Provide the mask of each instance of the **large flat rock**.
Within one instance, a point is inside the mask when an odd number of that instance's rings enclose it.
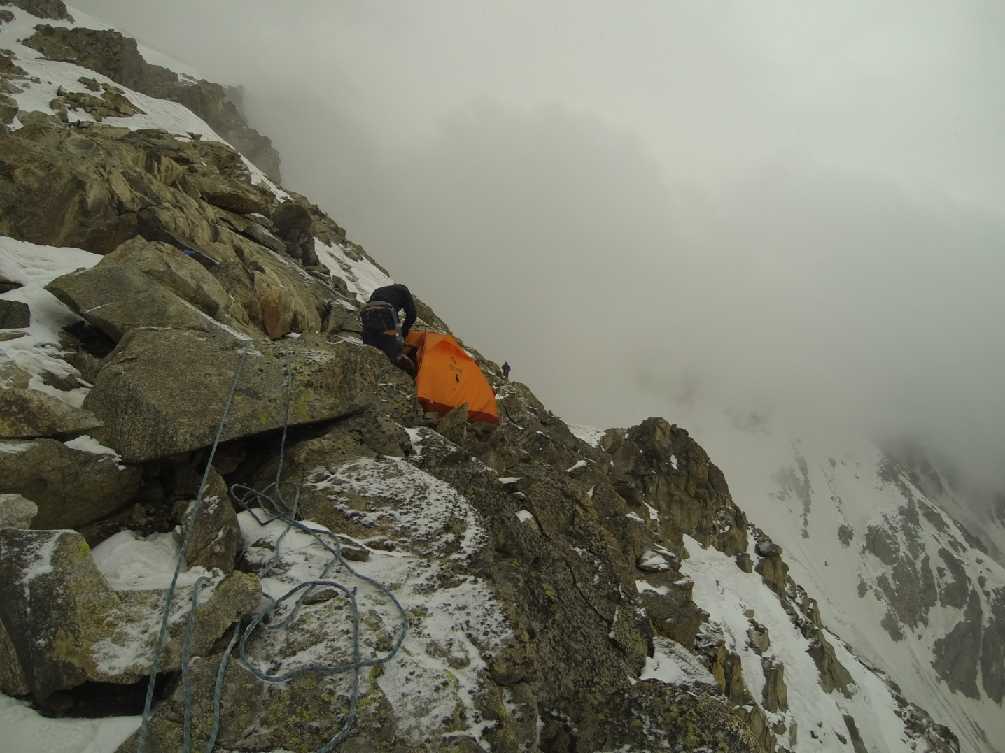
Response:
[[[244,343],[229,337],[182,330],[133,330],[124,337],[100,373],[84,405],[105,423],[99,437],[118,451],[127,462],[142,462],[199,449],[213,442],[243,349],[249,350],[231,411],[222,436],[224,441],[280,428],[284,419],[286,363],[291,367],[295,378],[289,420],[291,426],[334,419],[369,405],[381,374],[386,372],[386,360],[377,350],[349,342],[332,344],[320,338]]]

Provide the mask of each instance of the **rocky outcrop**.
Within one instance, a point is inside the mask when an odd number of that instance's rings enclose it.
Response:
[[[93,89],[85,78],[80,81],[100,94],[93,94],[85,92],[61,92],[49,105],[61,119],[69,120],[67,112],[74,111],[85,112],[98,122],[102,122],[106,118],[122,118],[144,113],[129,100],[121,89],[107,84],[94,84]]]
[[[24,495],[38,506],[38,513],[33,524],[36,528],[78,528],[107,516],[129,503],[139,490],[141,473],[138,469],[121,466],[114,455],[93,453],[73,449],[54,439],[38,439],[25,442],[0,442],[0,489]]]
[[[62,128],[40,115],[16,132],[0,138],[0,166],[12,180],[0,183],[0,233],[43,245],[72,246],[109,255],[108,261],[78,276],[67,276],[51,289],[71,306],[118,338],[124,330],[141,325],[213,328],[213,320],[244,333],[255,330],[278,338],[292,332],[321,331],[324,311],[332,309],[333,298],[352,299],[335,291],[330,274],[314,269],[310,276],[286,254],[290,250],[277,238],[270,239],[265,216],[246,218],[234,211],[263,210],[279,212],[296,205],[309,219],[312,233],[336,243],[344,231],[298,198],[278,204],[272,194],[251,185],[249,175],[237,155],[225,145],[208,142],[182,142],[156,131],[128,132],[96,125],[81,129]],[[150,300],[141,306],[134,304],[146,287]]]
[[[158,591],[112,591],[91,559],[90,550],[80,535],[70,531],[27,531],[7,529],[0,532],[0,617],[13,645],[21,671],[35,700],[42,701],[56,691],[72,688],[88,681],[130,684],[140,680],[150,670],[152,647],[156,639],[162,593]],[[205,655],[228,626],[258,606],[259,588],[256,577],[237,573],[224,580],[217,579],[203,596],[202,604],[196,613],[192,647],[193,655]],[[172,633],[161,661],[166,672],[179,667],[182,629],[191,607],[183,587],[171,616]]]
[[[758,530],[758,540],[755,546],[755,554],[759,557],[753,569],[762,576],[764,583],[781,598],[786,598],[788,583],[788,565],[782,560],[782,547],[771,541]]]
[[[837,690],[850,698],[853,681],[847,669],[842,665],[835,655],[834,648],[822,633],[818,633],[809,648],[809,653],[816,665],[819,673],[821,686],[827,693]]]
[[[201,203],[200,184],[218,201],[227,195],[259,197],[245,200],[260,208],[275,200],[270,195],[252,187],[249,173],[239,157],[224,144],[204,141],[182,142],[166,134],[148,131],[132,132],[97,124],[73,129],[58,126],[54,118],[34,114],[19,131],[0,136],[0,163],[9,179],[0,193],[0,232],[29,241],[49,245],[72,246],[107,254],[138,233],[152,240],[175,239],[203,249],[221,238],[211,225],[220,219],[211,202]]]
[[[784,665],[765,658],[762,662],[765,679],[762,701],[764,709],[768,711],[782,711],[788,709],[788,699],[787,688],[784,678]]]
[[[78,28],[69,29],[42,25],[25,43],[52,60],[71,62],[102,74],[128,88],[158,98],[171,100],[184,105],[201,117],[223,138],[244,154],[276,182],[280,182],[280,159],[270,140],[250,127],[224,87],[207,81],[184,80],[168,69],[147,63],[139,52],[136,41],[115,31]]]
[[[645,517],[649,517],[648,507],[658,510],[661,527],[670,539],[679,541],[682,532],[692,536],[704,545],[711,545],[729,554],[739,554],[747,549],[746,519],[729,497],[729,490],[722,472],[712,464],[704,450],[683,429],[669,424],[662,419],[650,418],[624,435],[614,437],[608,450],[614,465],[615,487],[618,493]]]
[[[286,368],[291,368],[295,387],[289,417],[291,426],[328,420],[362,409],[370,402],[370,387],[374,382],[383,356],[375,350],[347,343],[335,344],[305,338],[279,346],[256,342],[254,347],[230,337],[177,330],[140,330],[125,335],[102,369],[84,404],[106,423],[100,434],[130,462],[142,462],[199,449],[212,444],[243,351],[249,352],[222,437],[223,441],[277,429],[284,424]]]
[[[0,439],[26,439],[81,434],[101,426],[101,421],[88,411],[74,407],[48,394],[32,389],[9,388],[0,390]]]

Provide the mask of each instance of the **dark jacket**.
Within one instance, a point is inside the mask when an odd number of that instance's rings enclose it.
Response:
[[[407,287],[401,283],[375,289],[368,300],[386,302],[394,306],[396,311],[404,310],[405,315],[401,331],[402,336],[406,338],[417,317],[414,299]]]

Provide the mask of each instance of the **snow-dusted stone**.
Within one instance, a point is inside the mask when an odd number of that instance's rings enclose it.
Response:
[[[102,369],[84,404],[105,422],[102,437],[122,454],[127,462],[141,462],[197,449],[212,444],[245,344],[233,338],[179,330],[134,330],[125,336]],[[222,437],[224,441],[279,428],[283,425],[287,361],[293,370],[294,388],[288,421],[294,425],[325,421],[357,411],[371,402],[378,375],[390,367],[379,351],[346,343],[331,344],[316,338],[306,338],[274,344],[258,341],[248,356]]]
[[[43,700],[57,690],[76,686],[86,681],[88,673],[84,665],[94,664],[86,647],[113,626],[104,621],[117,609],[116,599],[104,582],[90,557],[90,550],[80,535],[71,531],[29,531],[5,529],[0,531],[0,616],[8,630],[21,669],[36,700]]]
[[[76,449],[53,439],[40,439],[24,442],[0,442],[0,488],[23,495],[38,505],[38,514],[33,524],[36,528],[78,528],[108,516],[131,501],[139,489],[142,474],[139,469],[122,466],[114,455]]]
[[[241,535],[236,514],[230,501],[226,483],[218,473],[211,470],[207,488],[198,515],[192,518],[194,500],[187,505],[183,517],[183,532],[191,536],[185,562],[190,566],[199,566],[209,569],[215,568],[227,573],[233,571],[236,557],[241,543]]]
[[[0,329],[14,329],[25,328],[30,325],[30,311],[28,305],[20,301],[0,300]]]
[[[57,690],[68,689],[89,681],[129,684],[139,681],[149,670],[158,632],[163,595],[161,590],[112,590],[83,538],[74,531],[33,531],[0,529],[0,613],[33,699],[40,702]],[[260,595],[257,577],[238,573],[225,578],[217,573],[201,593],[192,646],[194,655],[205,655],[231,624],[257,607]],[[161,663],[166,672],[179,668],[182,630],[191,606],[191,578],[179,588],[171,614],[169,639]],[[135,578],[143,572],[144,561],[119,562],[126,578]]]
[[[23,529],[30,528],[31,524],[38,512],[38,508],[35,503],[18,494],[0,494],[0,528],[19,528]]]
[[[101,426],[101,421],[89,411],[74,407],[48,394],[36,389],[0,389],[0,439],[24,439],[79,434]]]

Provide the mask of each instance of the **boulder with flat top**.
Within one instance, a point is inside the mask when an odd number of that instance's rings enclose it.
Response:
[[[253,345],[229,337],[184,330],[133,330],[125,336],[107,360],[84,404],[106,424],[98,436],[117,449],[127,462],[143,462],[191,451],[212,445],[240,363],[232,406],[221,435],[223,441],[279,429],[285,423],[287,368],[292,372],[288,418],[290,425],[301,425],[344,417],[369,405],[379,378],[389,367],[378,350],[347,342],[333,344],[314,336],[272,343],[257,341]]]

